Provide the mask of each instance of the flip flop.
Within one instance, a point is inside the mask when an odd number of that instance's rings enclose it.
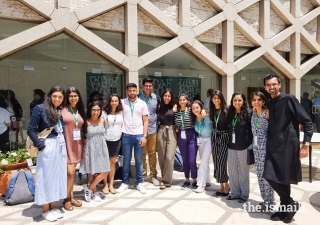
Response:
[[[230,195],[225,199],[228,200],[236,200],[240,198],[237,197],[233,197]]]

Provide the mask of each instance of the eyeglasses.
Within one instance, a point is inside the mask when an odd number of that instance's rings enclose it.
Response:
[[[263,100],[260,98],[258,99],[252,99],[252,102],[256,102],[257,101],[261,102]]]
[[[80,96],[76,95],[69,95],[69,98],[78,98]]]
[[[102,110],[100,109],[91,109],[91,112],[100,112]]]
[[[265,85],[267,88],[274,87],[278,85],[278,83],[273,83],[271,84],[267,84]]]
[[[154,86],[152,85],[144,85],[145,88],[152,88]]]
[[[56,99],[63,99],[63,96],[53,95],[52,94],[51,98]]]
[[[221,99],[218,97],[213,97],[212,99],[217,100]]]

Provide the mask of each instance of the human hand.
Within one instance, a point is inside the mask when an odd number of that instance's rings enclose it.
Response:
[[[147,141],[145,137],[142,137],[140,141],[140,146],[145,146]]]
[[[308,145],[302,145],[301,149],[300,150],[300,159],[303,158],[304,158],[308,157],[308,153],[309,147]]]

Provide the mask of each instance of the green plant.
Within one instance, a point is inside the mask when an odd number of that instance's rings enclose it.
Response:
[[[24,162],[25,161],[30,158],[31,158],[34,163],[35,160],[30,155],[26,149],[17,149],[19,150],[15,150],[7,152],[8,153],[2,153],[0,150],[0,164],[5,165],[3,166],[10,165]],[[3,171],[0,167],[0,174],[4,173],[3,172]]]

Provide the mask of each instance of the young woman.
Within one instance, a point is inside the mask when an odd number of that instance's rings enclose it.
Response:
[[[176,127],[177,137],[177,142],[183,159],[184,173],[186,180],[182,186],[182,189],[187,189],[190,185],[190,179],[189,181],[190,174],[191,170],[191,178],[193,179],[192,188],[195,189],[197,188],[197,172],[196,159],[198,147],[197,146],[197,134],[194,128],[194,122],[192,118],[192,113],[189,107],[189,99],[186,93],[181,93],[179,96],[179,101],[176,112],[175,111],[174,119]]]
[[[220,182],[220,189],[216,193],[217,196],[221,195],[222,196],[228,196],[229,192],[229,186],[228,182],[229,178],[227,172],[227,160],[228,152],[229,130],[228,123],[227,119],[228,107],[221,91],[215,90],[211,95],[211,100],[209,105],[210,111],[210,117],[213,124],[212,148],[212,152],[214,167],[214,176],[219,184]]]
[[[266,153],[267,130],[268,128],[268,110],[265,105],[266,101],[266,98],[264,94],[260,92],[254,92],[251,98],[251,103],[253,108],[253,112],[251,120],[251,127],[254,139],[253,144],[253,148],[256,170],[260,191],[263,201],[264,202],[260,203],[262,211],[266,210],[267,207],[274,204],[274,191],[268,182],[262,177],[264,169],[264,165]]]
[[[173,101],[173,95],[170,89],[166,89],[162,94],[161,99],[158,115],[158,120],[159,126],[157,134],[157,145],[159,165],[161,170],[162,179],[160,185],[160,189],[164,189],[167,187],[171,187],[172,183],[174,159],[176,148],[177,143],[177,139],[174,122]]]
[[[227,200],[239,199],[238,200],[239,203],[244,203],[248,199],[249,195],[249,167],[247,164],[247,149],[252,146],[253,138],[251,128],[251,119],[252,113],[248,107],[247,101],[245,95],[239,92],[235,92],[232,96],[227,118],[228,118],[228,122],[230,131],[229,133],[228,154],[228,168],[230,184],[231,195],[227,196]]]
[[[89,107],[90,104],[95,101],[99,101],[99,99],[100,93],[97,91],[94,90],[90,93],[89,98],[89,99],[87,103],[87,107]]]
[[[0,94],[0,152],[5,153],[6,153],[7,149],[6,150],[6,145],[9,140],[9,135],[10,119],[10,115],[6,108],[7,108],[6,102],[5,101]]]
[[[212,121],[211,121],[209,116],[205,117],[207,118],[202,118],[202,114],[201,113],[204,108],[203,104],[200,100],[196,100],[192,103],[191,107],[195,123],[195,125],[194,129],[196,130],[197,134],[197,144],[199,148],[200,157],[201,161],[200,166],[198,172],[197,182],[197,186],[198,186],[195,192],[200,193],[204,192],[205,190],[206,185],[208,176],[209,168],[209,161],[212,150],[211,147],[212,125]]]
[[[55,208],[55,202],[67,197],[67,161],[65,139],[64,140],[63,128],[64,124],[61,115],[61,107],[65,94],[64,90],[59,85],[51,88],[46,97],[44,104],[37,105],[34,109],[28,126],[27,133],[39,151],[38,152],[36,168],[36,177],[35,204],[42,205],[43,210],[42,217],[49,221],[54,221],[64,216],[59,210]],[[51,127],[53,127],[52,131],[45,140],[43,143],[37,136],[37,132]]]
[[[123,109],[120,97],[116,94],[111,94],[108,99],[106,104],[103,109],[102,116],[105,120],[106,140],[109,153],[110,167],[110,172],[108,177],[109,179],[109,186],[108,188],[107,177],[104,178],[104,187],[102,191],[104,195],[109,193],[114,194],[117,192],[113,186],[115,171],[115,163],[120,151],[122,130],[123,118],[122,113]]]
[[[64,103],[64,107],[61,112],[65,126],[64,127],[66,141],[67,153],[67,197],[63,203],[64,209],[69,211],[73,210],[73,206],[76,207],[81,207],[82,203],[73,197],[73,191],[74,183],[75,169],[77,164],[81,159],[83,155],[83,145],[85,140],[85,136],[87,132],[87,127],[86,118],[83,101],[82,100],[81,95],[78,89],[74,87],[69,87],[71,88],[67,89]]]
[[[107,176],[110,170],[109,155],[105,137],[104,119],[101,118],[102,110],[101,102],[95,101],[89,105],[87,112],[87,122],[88,126],[87,131],[86,143],[84,147],[84,158],[81,160],[79,172],[89,174],[89,179],[90,185],[84,185],[85,199],[88,203],[91,199],[100,203],[101,197],[97,191],[96,186],[103,178]],[[99,176],[94,174],[99,173]]]

